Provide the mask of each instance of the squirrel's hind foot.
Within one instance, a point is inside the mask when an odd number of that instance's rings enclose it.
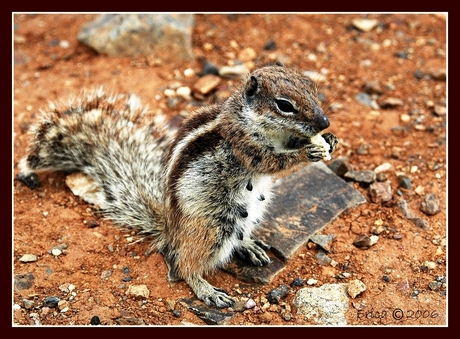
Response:
[[[187,283],[192,289],[197,297],[199,299],[206,303],[206,305],[211,306],[215,306],[218,308],[226,308],[230,307],[234,305],[234,300],[222,289],[214,287],[205,280],[200,276],[195,276],[184,279]]]

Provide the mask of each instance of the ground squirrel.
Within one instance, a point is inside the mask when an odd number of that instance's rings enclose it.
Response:
[[[66,104],[51,104],[39,122],[32,126],[30,133],[32,138],[27,155],[18,162],[19,172],[17,179],[34,189],[39,183],[38,172],[54,170],[78,171],[90,176],[99,189],[95,203],[103,210],[105,216],[124,229],[129,229],[152,239],[152,244],[163,256],[168,266],[170,280],[184,280],[200,300],[220,308],[229,307],[235,302],[226,292],[209,284],[203,276],[226,263],[235,253],[256,265],[266,265],[271,261],[266,253],[268,245],[251,238],[252,231],[261,221],[271,199],[271,188],[274,178],[302,163],[318,161],[328,156],[328,151],[322,144],[312,144],[311,139],[330,126],[328,119],[320,107],[316,87],[313,81],[299,72],[278,63],[256,70],[245,78],[235,92],[224,102],[199,109],[183,122],[176,133],[152,121],[144,121],[146,109],[134,95],[107,95],[102,89],[84,92]],[[331,133],[323,133],[323,137],[333,152],[337,148],[337,137]]]

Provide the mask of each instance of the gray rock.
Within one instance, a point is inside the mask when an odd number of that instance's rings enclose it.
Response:
[[[275,304],[279,304],[279,303],[281,299],[286,297],[289,292],[289,288],[285,285],[280,285],[279,287],[272,290],[267,294],[267,298],[270,303]]]
[[[331,170],[337,175],[341,177],[343,177],[348,171],[352,170],[352,168],[349,162],[349,158],[345,156],[341,156],[332,160],[328,165]]]
[[[408,205],[406,200],[402,199],[398,201],[398,206],[400,210],[407,219],[411,219],[416,217],[415,215],[410,209]]]
[[[351,180],[364,184],[370,184],[376,181],[376,174],[374,171],[370,170],[352,170],[345,173],[344,178],[345,179]]]
[[[194,14],[103,14],[94,21],[84,26],[78,36],[79,41],[95,50],[99,53],[113,56],[118,55],[135,57],[146,56],[153,53],[165,59],[192,60],[193,56],[191,42],[191,35],[194,24]]]
[[[416,216],[410,209],[408,206],[407,202],[403,199],[402,199],[398,201],[398,206],[401,211],[406,218],[412,222],[416,226],[421,229],[426,230],[429,228],[429,223],[425,220]]]
[[[57,307],[60,300],[61,299],[55,296],[49,296],[51,297],[46,297],[44,300],[44,306],[51,308],[55,308]]]
[[[335,237],[333,234],[328,235],[316,234],[310,237],[310,241],[311,241],[318,245],[326,251],[329,252],[331,251],[332,244],[331,244]]]
[[[399,186],[406,189],[410,189],[411,187],[411,182],[410,178],[405,175],[398,175],[398,180]]]
[[[440,212],[440,203],[438,197],[433,193],[429,193],[424,196],[422,200],[420,208],[422,212],[429,215],[433,215],[439,212]]]
[[[294,306],[297,308],[297,314],[304,316],[305,320],[312,320],[318,325],[347,325],[345,314],[348,309],[347,284],[326,284],[319,287],[308,287],[300,289],[297,293],[293,301]]]
[[[367,106],[371,106],[372,102],[372,100],[369,94],[362,92],[360,93],[358,93],[355,98],[361,103]]]
[[[330,264],[332,261],[332,259],[327,256],[326,252],[320,249],[315,256],[315,257],[318,261],[318,265],[319,264],[324,266]]]
[[[35,279],[34,275],[31,273],[28,273],[24,274],[16,275],[14,281],[14,285],[15,289],[20,290],[18,291],[26,290],[31,288]]]

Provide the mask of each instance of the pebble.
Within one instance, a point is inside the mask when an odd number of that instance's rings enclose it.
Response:
[[[376,174],[374,171],[370,170],[351,170],[346,173],[345,173],[344,177],[345,179],[349,179],[363,184],[369,184],[373,183],[376,179]]]
[[[190,100],[192,99],[191,95],[192,91],[189,86],[182,86],[176,89],[176,94],[180,97],[184,98],[186,100]]]
[[[304,282],[302,278],[297,278],[293,280],[290,285],[292,287],[296,287],[303,286]]]
[[[244,306],[245,306],[246,309],[250,309],[255,307],[256,306],[256,302],[252,299],[251,298],[247,300]]]
[[[402,99],[390,97],[385,99],[380,102],[380,107],[385,108],[401,107],[404,106],[404,103]]]
[[[383,203],[387,202],[391,200],[393,196],[392,193],[391,183],[387,181],[383,182],[376,182],[372,183],[369,187],[369,195],[373,203]]]
[[[392,169],[392,167],[391,163],[386,162],[378,166],[374,169],[374,172],[377,174],[388,171]]]
[[[334,159],[329,163],[328,167],[337,175],[341,177],[343,177],[346,173],[352,169],[350,164],[349,162],[349,158],[345,156],[341,156]]]
[[[49,296],[51,297],[46,297],[44,300],[44,306],[51,308],[55,308],[57,307],[59,302],[60,302],[60,298],[59,298],[55,296]]]
[[[428,215],[433,215],[439,212],[440,212],[440,203],[438,197],[433,193],[429,193],[424,196],[421,203],[420,207],[421,211]]]
[[[90,321],[90,325],[100,325],[101,323],[101,322],[98,316],[93,316]]]
[[[311,278],[309,280],[308,278],[307,284],[311,286],[316,284],[318,281],[318,280]]]
[[[355,19],[353,20],[352,21],[352,25],[356,28],[364,32],[366,32],[370,31],[376,27],[379,23],[379,21],[374,19]]]
[[[335,238],[336,237],[332,234],[326,235],[316,234],[310,237],[310,241],[318,245],[322,248],[327,252],[331,252],[332,242]]]
[[[111,276],[113,272],[111,271],[113,270],[106,270],[102,272],[101,275],[101,279],[105,280]]]
[[[409,189],[413,186],[411,186],[411,182],[410,178],[405,175],[398,175],[397,177],[399,185],[399,187],[406,188],[404,189]]]
[[[361,281],[356,279],[354,280],[353,280],[348,283],[347,292],[350,297],[354,299],[355,298],[360,294],[366,290],[366,285]]]
[[[215,90],[220,83],[221,81],[220,77],[212,74],[207,74],[198,79],[193,86],[193,92],[203,96],[208,94],[212,91]]]
[[[437,281],[433,281],[431,282],[430,282],[428,286],[429,286],[429,288],[433,291],[439,291],[441,289],[442,285],[442,283]]]
[[[32,309],[34,305],[34,301],[26,299],[23,299],[23,307],[28,310]]]
[[[249,68],[245,65],[236,65],[234,66],[223,66],[219,68],[218,73],[221,77],[228,78],[241,77],[247,75],[249,72]]]
[[[362,234],[364,235],[360,235],[352,244],[359,248],[368,248],[374,245],[378,241],[379,237],[375,235],[373,235],[370,237],[366,235]]]
[[[22,256],[19,260],[22,262],[33,262],[37,261],[37,257],[35,255],[31,254],[26,254]]]
[[[279,287],[274,289],[267,294],[267,298],[270,303],[275,304],[279,304],[280,300],[285,297],[286,297],[289,292],[289,288],[285,285],[280,285]]]
[[[150,292],[146,285],[133,285],[129,286],[127,291],[126,292],[127,295],[130,295],[135,297],[136,298],[148,298],[150,294]]]
[[[56,257],[60,255],[61,253],[62,255],[62,251],[61,250],[57,248],[53,248],[51,251],[51,254]]]

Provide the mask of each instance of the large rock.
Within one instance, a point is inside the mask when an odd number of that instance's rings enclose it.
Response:
[[[83,27],[78,37],[80,42],[94,49],[99,53],[113,56],[117,55],[135,57],[146,56],[152,53],[164,60],[180,59],[178,60],[189,60],[193,58],[191,42],[191,37],[194,24],[194,14],[103,14],[94,21],[89,23]]]

